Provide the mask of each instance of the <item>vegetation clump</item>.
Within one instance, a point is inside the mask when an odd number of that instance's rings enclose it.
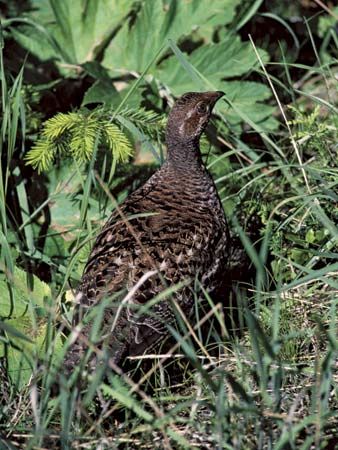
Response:
[[[1,1],[0,97],[0,448],[144,448],[309,449],[333,449],[337,444],[338,429],[337,312],[338,285],[337,108],[337,8],[317,2],[211,1],[206,12],[204,2],[155,0],[139,1]],[[226,101],[217,106],[212,124],[202,141],[203,160],[212,174],[228,220],[233,247],[229,265],[229,288],[217,300],[209,298],[196,278],[196,298],[203,293],[203,305],[196,309],[196,325],[192,326],[182,316],[171,330],[173,346],[167,353],[130,361],[130,370],[121,374],[113,364],[88,376],[86,387],[76,382],[92,352],[105,356],[108,348],[97,348],[105,305],[102,301],[92,312],[94,324],[88,351],[71,377],[64,376],[63,359],[73,337],[74,296],[97,231],[128,194],[143,184],[165,159],[164,132],[166,115],[175,98],[185,91],[224,90]]]

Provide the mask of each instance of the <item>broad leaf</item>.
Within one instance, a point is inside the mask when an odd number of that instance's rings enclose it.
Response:
[[[271,91],[267,86],[256,82],[234,81],[232,82],[223,82],[218,85],[220,89],[225,92],[227,97],[237,109],[244,112],[248,117],[256,123],[260,123],[264,122],[264,128],[268,130],[276,129],[278,122],[273,116],[275,109],[274,107],[264,104],[263,101],[271,97]],[[224,113],[228,122],[235,127],[241,122],[241,118],[231,107],[227,106],[225,102],[220,102],[219,107],[219,112]]]
[[[116,107],[129,89],[118,92],[109,77],[120,77],[126,74],[139,77],[154,59],[162,47],[166,58],[155,62],[148,70],[147,82],[154,81],[158,86],[163,84],[176,96],[185,92],[213,86],[217,89],[223,89],[224,81],[245,75],[259,64],[250,43],[244,43],[231,31],[224,27],[232,22],[240,0],[215,0],[207,5],[199,0],[149,0],[135,3],[131,0],[95,0],[69,2],[65,0],[44,0],[40,2],[34,0],[35,10],[27,16],[37,23],[36,27],[26,25],[13,32],[18,40],[41,59],[56,58],[67,65],[60,66],[60,70],[67,70],[74,65],[82,64],[84,70],[98,80],[84,96],[83,104],[100,103]],[[271,117],[272,109],[260,102],[268,97],[269,91],[266,87],[235,82],[232,86],[228,81],[225,87],[226,94],[235,97],[234,101],[237,111],[227,109],[227,118],[230,124],[238,126],[245,119],[237,109],[245,108],[246,116],[266,129],[274,128],[277,124]],[[181,53],[181,58],[169,55],[168,38],[179,44],[190,42],[190,54]],[[182,58],[207,81],[206,85],[200,82],[198,76],[193,77],[182,65]],[[213,32],[218,28],[222,31],[219,34],[220,42],[212,43]],[[138,108],[140,101],[140,89],[135,89],[133,98]],[[103,52],[102,66],[94,59]],[[267,53],[259,49],[262,60],[267,61]],[[137,6],[137,13],[129,14]],[[129,107],[131,99],[127,98]]]
[[[121,101],[120,97],[116,90],[111,82],[110,83],[101,81],[102,80],[97,80],[87,91],[84,97],[82,103],[82,107],[89,104],[98,103],[103,104],[111,106],[117,106]]]
[[[26,285],[27,273],[16,266],[13,277],[11,280],[13,296],[11,296],[5,279],[0,279],[0,312],[3,322],[1,328],[4,333],[3,339],[0,343],[0,357],[6,356],[7,362],[8,374],[19,389],[27,383],[32,373],[34,363],[39,355],[43,356],[43,345],[46,339],[47,323],[47,311],[45,308],[46,302],[51,301],[51,291],[48,285],[40,280],[35,275],[33,278],[33,290],[28,289]],[[59,337],[57,343],[58,348],[61,348],[61,341]]]
[[[47,320],[41,320],[32,334],[32,324],[28,317],[24,317],[24,320],[9,320],[8,323],[11,327],[17,330],[24,327],[26,332],[25,334],[32,342],[28,342],[18,337],[11,339],[11,344],[7,344],[6,354],[7,364],[7,372],[12,381],[18,389],[23,388],[29,381],[36,366],[38,360],[43,360],[46,356],[46,348],[48,340],[48,331]],[[52,343],[48,343],[48,348],[53,350],[53,358],[57,358],[62,349],[62,342],[61,335],[57,334]],[[0,357],[4,355],[4,344],[0,342]]]
[[[70,2],[66,0],[32,0],[32,12],[25,14],[27,18],[37,24],[23,26],[13,31],[14,37],[26,48],[42,60],[56,58],[67,64],[78,64],[94,60],[109,40],[124,16],[129,13],[134,0],[89,0],[85,2],[81,0],[74,0]]]
[[[151,61],[160,48],[169,39],[178,40],[194,32],[198,37],[209,38],[215,26],[228,24],[233,19],[236,6],[241,2],[237,0],[216,0],[209,3],[207,9],[205,2],[198,0],[174,0],[170,1],[148,0],[143,3],[134,25],[125,23],[117,35],[112,41],[105,52],[103,64],[116,75],[123,73],[137,72],[141,73]]]
[[[240,38],[229,32],[221,42],[202,45],[188,55],[181,52],[179,56],[173,55],[158,64],[153,64],[148,71],[160,84],[164,84],[176,97],[186,92],[202,89],[221,89],[225,91],[235,108],[226,107],[225,103],[219,105],[220,111],[224,112],[229,123],[238,128],[243,119],[240,113],[242,109],[246,116],[266,129],[272,129],[276,127],[276,121],[271,118],[274,108],[268,106],[261,102],[272,96],[270,90],[263,84],[224,80],[245,75],[258,65],[257,57],[250,43],[242,43]],[[171,2],[170,7],[164,8],[161,0],[149,0],[143,4],[135,22],[131,25],[125,24],[106,50],[103,64],[115,75],[123,73],[142,73],[147,67],[160,47],[167,44],[168,37],[179,42],[188,35],[193,36],[196,29],[202,36],[208,26],[213,27],[221,22],[215,21],[214,15],[219,8],[232,8],[232,15],[237,2],[230,3],[224,0],[211,3],[209,9],[200,9],[202,2]],[[217,17],[224,25],[230,21],[229,15],[225,19],[221,13]],[[260,56],[264,63],[269,59],[265,51],[259,50]]]
[[[80,225],[80,216],[78,204],[80,202],[75,198],[81,188],[82,178],[81,172],[76,170],[75,164],[68,163],[58,168],[55,168],[48,173],[49,179],[48,185],[51,198],[51,200],[49,204],[51,216],[51,222],[50,226],[53,232],[61,232],[59,234],[75,232],[75,235]],[[71,239],[71,237],[65,235],[63,239],[67,240]]]
[[[222,79],[243,75],[248,72],[254,67],[257,62],[254,52],[250,44],[246,43],[242,43],[238,37],[229,36],[226,40],[218,44],[211,44],[201,47],[196,50],[189,56],[184,54],[186,60],[211,83],[218,86]],[[183,67],[175,55],[162,63],[156,71],[155,76],[167,85],[175,95],[180,95],[187,91],[192,90],[195,85],[190,75]],[[268,59],[267,54],[261,50],[261,55],[264,60]]]
[[[50,299],[51,293],[49,286],[40,280],[35,276],[33,276],[33,289],[32,291],[27,288],[27,273],[16,266],[12,279],[8,280],[4,279],[5,278],[0,279],[0,317],[5,318],[10,317],[16,319],[20,318],[27,313],[29,307],[35,309],[44,307],[44,301]],[[12,286],[13,297],[11,297],[8,287],[9,282]]]

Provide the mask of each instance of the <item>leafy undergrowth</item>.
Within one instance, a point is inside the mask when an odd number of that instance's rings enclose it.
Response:
[[[115,18],[101,16],[101,1],[82,11],[82,2],[75,1],[70,15],[67,2],[46,2],[27,13],[15,28],[16,19],[10,19],[4,24],[10,36],[45,62],[54,57],[59,76],[93,77],[81,100],[82,108],[49,117],[31,110],[44,87],[35,90],[26,85],[23,70],[15,77],[6,76],[1,54],[2,101],[0,211],[1,230],[0,327],[0,448],[121,449],[151,448],[168,449],[333,449],[337,443],[338,430],[337,301],[338,297],[337,92],[337,44],[332,14],[320,18],[318,34],[324,40],[321,49],[313,48],[317,59],[314,67],[291,63],[280,45],[284,63],[267,65],[268,53],[238,39],[237,30],[252,17],[259,2],[253,2],[237,16],[236,3],[223,0],[213,2],[207,14],[191,2],[177,2],[177,9],[153,0],[149,2],[116,2]],[[107,348],[96,348],[104,302],[90,313],[96,317],[89,351],[70,378],[65,375],[62,361],[71,336],[74,293],[96,233],[119,201],[148,178],[163,159],[163,119],[175,93],[200,89],[224,89],[227,94],[202,145],[203,157],[214,178],[227,215],[233,243],[231,270],[233,285],[216,304],[200,289],[195,323],[190,323],[178,313],[178,328],[171,330],[172,340],[160,355],[150,355],[128,362],[128,371],[122,374],[107,357]],[[92,351],[103,361],[95,373],[86,375],[82,365]],[[168,37],[177,41],[168,43],[159,59],[156,54]],[[88,19],[93,10],[100,26],[94,21],[88,33]],[[255,81],[238,79],[252,69]],[[291,70],[300,70],[302,76],[291,82]],[[227,8],[226,18],[215,13],[220,6]],[[136,154],[131,162],[121,165],[134,149]],[[24,163],[28,161],[41,172],[40,176]],[[277,67],[280,79],[268,74]],[[161,295],[173,296],[176,286]],[[60,80],[49,80],[50,91]],[[139,36],[147,43],[140,50]],[[132,88],[130,76],[138,78]]]
[[[237,330],[229,334],[228,323],[224,321],[228,312],[227,306],[209,304],[205,315],[201,314],[193,331],[183,322],[175,337],[178,343],[162,357],[157,357],[134,377],[115,375],[114,368],[88,378],[89,387],[79,396],[78,385],[74,379],[67,380],[62,375],[62,363],[55,361],[55,353],[61,360],[65,345],[60,347],[60,335],[54,336],[56,323],[66,335],[70,316],[72,296],[69,290],[51,305],[49,288],[35,279],[34,288],[29,295],[20,290],[24,275],[22,271],[13,279],[14,291],[19,291],[24,310],[17,313],[31,322],[5,321],[7,334],[18,349],[16,354],[28,355],[27,345],[23,345],[22,336],[13,331],[19,329],[28,337],[35,340],[35,363],[30,362],[30,381],[25,377],[18,383],[14,364],[2,368],[2,436],[15,448],[103,448],[229,448],[233,449],[254,448],[333,448],[338,431],[337,364],[337,302],[338,294],[336,170],[335,166],[337,127],[334,117],[322,116],[317,110],[315,119],[297,110],[290,124],[297,148],[302,154],[302,167],[297,164],[289,145],[278,147],[284,158],[270,157],[267,161],[235,164],[221,154],[222,167],[213,163],[220,155],[209,155],[208,160],[229,217],[237,217],[231,225],[233,233],[242,237],[243,245],[256,268],[255,284],[237,289],[239,316],[236,323]],[[73,194],[71,189],[57,206],[52,205],[54,229],[62,219],[65,228],[59,237],[66,252],[68,231],[74,233],[75,221],[67,223],[66,199]],[[260,217],[261,228],[257,243],[252,242],[254,234],[249,221],[244,233],[243,208],[248,216],[256,215]],[[71,270],[79,277],[89,249],[88,244],[70,260]],[[26,332],[27,322],[33,330],[33,316],[38,337]],[[51,388],[56,378],[60,384],[60,391],[51,395]],[[44,306],[34,302],[34,298],[42,299],[41,289],[46,297]],[[317,127],[327,130],[321,135],[318,149]],[[77,182],[74,177],[68,186],[74,188]],[[42,330],[37,319],[45,317]],[[69,214],[73,214],[74,207],[70,203]],[[45,342],[45,354],[41,349],[41,342]],[[209,327],[202,327],[206,319]]]

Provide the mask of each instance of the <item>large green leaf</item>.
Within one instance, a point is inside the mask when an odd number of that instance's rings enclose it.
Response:
[[[50,227],[53,233],[58,232],[63,236],[65,240],[72,240],[78,233],[81,228],[80,214],[79,209],[79,200],[78,195],[82,188],[85,180],[86,174],[82,172],[82,167],[77,168],[76,164],[72,162],[65,162],[62,166],[53,168],[48,174],[48,187],[50,194],[51,200],[49,204],[51,216],[51,220]],[[99,218],[97,201],[91,197],[88,210],[91,220],[98,220]],[[73,236],[69,235],[74,232]]]
[[[23,387],[28,381],[31,376],[33,368],[39,356],[41,357],[45,354],[43,349],[47,336],[47,314],[46,303],[51,301],[51,291],[48,285],[35,276],[33,276],[33,290],[27,289],[27,273],[16,266],[14,273],[10,280],[13,295],[11,295],[8,286],[8,281],[4,279],[0,279],[0,313],[4,325],[0,327],[4,333],[0,343],[0,358],[6,355],[8,374],[15,385],[19,388]],[[61,340],[60,337],[55,341],[56,349],[61,349]]]
[[[194,90],[215,88],[224,90],[234,107],[219,106],[221,112],[225,113],[228,122],[237,129],[245,116],[265,129],[276,128],[276,121],[271,118],[274,108],[268,106],[262,102],[271,96],[270,90],[263,84],[238,81],[225,81],[248,74],[259,63],[251,44],[242,42],[238,36],[228,32],[220,43],[210,43],[200,46],[189,54],[180,52],[153,65],[148,71],[160,84],[164,84],[175,96]],[[211,35],[206,32],[220,23],[226,24],[231,20],[236,4],[225,0],[212,2],[209,8],[201,7],[202,2],[171,2],[170,7],[164,8],[161,0],[150,0],[144,3],[133,25],[126,23],[116,37],[107,48],[103,64],[114,76],[123,73],[141,73],[149,64],[160,47],[170,38],[179,42],[187,35],[194,37],[195,29],[203,36]],[[268,60],[268,54],[262,50],[258,50],[263,63]],[[227,12],[226,18],[220,11],[223,7]]]
[[[198,37],[209,38],[215,26],[228,24],[233,19],[235,10],[241,0],[216,0],[207,4],[199,0],[174,0],[170,1],[148,0],[143,3],[136,20],[132,25],[126,22],[115,38],[111,42],[105,52],[103,63],[105,67],[109,68],[113,74],[118,75],[122,73],[142,72],[168,38],[178,40],[194,32]]]
[[[29,381],[37,364],[38,360],[44,360],[46,353],[45,349],[49,341],[47,320],[41,320],[32,334],[32,325],[27,316],[22,320],[9,320],[8,323],[12,328],[18,330],[24,327],[26,331],[25,336],[34,335],[30,337],[32,343],[19,338],[11,339],[11,343],[6,345],[7,372],[12,381],[18,389],[23,388]],[[53,357],[57,358],[63,347],[61,335],[57,334],[52,343],[48,347],[53,349]],[[4,355],[4,349],[5,345],[0,341],[0,357]]]
[[[231,31],[226,31],[225,26],[232,22],[240,0],[215,0],[207,5],[200,0],[147,0],[135,4],[130,0],[75,0],[71,2],[64,0],[34,0],[35,11],[28,17],[41,25],[37,27],[27,26],[14,32],[23,45],[41,58],[54,57],[68,64],[83,64],[84,70],[98,80],[84,96],[83,104],[102,103],[112,106],[118,105],[125,91],[118,93],[110,77],[119,77],[125,74],[131,74],[137,77],[147,68],[152,80],[164,85],[175,95],[194,90],[211,88],[224,89],[233,104],[234,108],[223,108],[229,123],[238,127],[246,117],[265,129],[274,128],[276,123],[271,117],[273,109],[261,102],[269,97],[269,90],[263,86],[227,80],[246,75],[259,63],[251,45],[243,42]],[[183,53],[170,56],[168,40],[180,43],[187,42],[188,37],[190,44],[190,54]],[[220,42],[214,44],[211,39],[217,26],[223,28],[219,34]],[[148,68],[162,47],[167,58],[161,59]],[[104,57],[101,65],[94,59],[104,49]],[[268,57],[266,52],[259,50],[262,60],[267,61]],[[135,89],[136,103],[141,101],[139,94],[141,89]],[[199,76],[192,76],[192,72],[197,71],[207,82],[200,81]],[[134,7],[139,7],[136,14],[129,14]],[[130,17],[118,28],[124,17],[128,18],[128,13]],[[187,65],[194,69],[186,71]]]
[[[44,307],[44,301],[50,299],[51,293],[49,286],[40,280],[35,276],[33,276],[33,290],[29,290],[27,287],[27,273],[20,268],[16,267],[13,275],[11,279],[5,280],[4,278],[0,279],[0,316],[3,318],[11,317],[13,319],[17,319],[26,314],[30,306],[35,309]],[[8,287],[9,282],[12,286],[12,290],[13,296],[11,296]]]
[[[13,31],[14,37],[26,48],[42,60],[56,58],[67,64],[79,64],[93,60],[111,38],[113,33],[125,15],[129,13],[134,0],[81,0],[74,0],[70,2],[66,0],[32,0],[32,13],[25,14],[28,19],[38,25],[25,25]]]
[[[242,111],[253,121],[260,124],[264,121],[264,128],[268,130],[270,129],[274,129],[278,126],[278,122],[273,116],[275,108],[267,105],[262,102],[271,96],[271,91],[267,86],[256,82],[236,81],[230,82],[223,82],[217,85],[222,90],[226,93],[227,98],[231,101],[232,105],[238,110]],[[219,111],[225,114],[227,121],[233,126],[238,125],[241,121],[241,116],[231,107],[226,105],[225,102],[220,102],[219,106]]]
[[[227,39],[218,44],[211,44],[201,47],[196,50],[189,56],[184,54],[185,59],[211,83],[218,87],[219,83],[224,79],[242,75],[250,71],[257,62],[254,51],[249,43],[242,43],[238,37],[229,35]],[[172,56],[161,64],[155,72],[155,76],[168,86],[176,96],[197,87],[190,75],[184,68],[176,56]],[[261,56],[264,60],[268,59],[267,54],[260,50]]]

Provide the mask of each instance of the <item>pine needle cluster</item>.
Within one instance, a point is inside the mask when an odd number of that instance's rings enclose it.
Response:
[[[109,149],[115,162],[126,162],[133,152],[133,146],[127,133],[119,120],[119,116],[126,119],[152,139],[163,129],[163,119],[156,113],[142,109],[138,110],[129,109],[121,113],[113,121],[111,112],[99,108],[92,110],[83,108],[76,111],[67,113],[59,113],[44,122],[40,136],[25,157],[26,163],[33,166],[40,173],[50,169],[56,157],[68,156],[82,163],[90,160],[93,154],[95,146],[102,145]]]
[[[165,125],[165,118],[152,110],[126,108],[119,114],[123,119],[127,119],[145,135],[154,140],[158,140],[159,141],[163,140],[163,136]]]

